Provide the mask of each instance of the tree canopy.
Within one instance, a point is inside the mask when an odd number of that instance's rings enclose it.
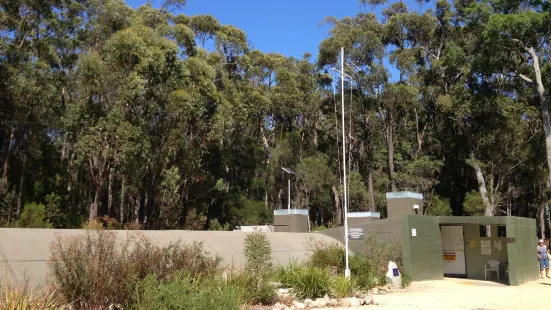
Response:
[[[210,15],[184,15],[186,1],[166,1],[159,9],[147,4],[133,10],[123,0],[83,1],[74,0],[52,1],[5,0],[0,6],[0,225],[13,225],[29,219],[59,228],[81,227],[84,222],[107,216],[122,225],[138,223],[145,229],[212,229],[271,222],[273,210],[287,207],[287,177],[280,167],[289,167],[298,173],[291,178],[291,207],[309,209],[313,225],[332,225],[342,223],[342,148],[339,76],[332,71],[338,67],[341,47],[345,48],[345,112],[346,150],[350,211],[377,211],[386,216],[385,192],[406,190],[424,193],[427,215],[506,215],[538,217],[542,233],[551,192],[551,118],[549,112],[551,19],[547,1],[437,1],[433,8],[408,8],[403,2],[359,1],[363,6],[356,16],[325,19],[331,27],[315,58],[306,53],[301,59],[251,49],[245,32]],[[373,13],[381,5],[381,16]]]

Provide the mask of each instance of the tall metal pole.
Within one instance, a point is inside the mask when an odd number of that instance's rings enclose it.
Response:
[[[290,177],[288,177],[288,214],[291,214],[290,209],[291,203],[290,188]]]
[[[347,205],[347,190],[346,167],[346,151],[345,128],[345,120],[344,97],[344,47],[341,47],[341,86],[342,100],[341,104],[342,126],[342,135],[343,157],[343,182],[344,200],[343,204],[344,214],[344,223],[345,245],[345,265],[346,263],[345,276],[346,278],[350,277],[349,261],[348,240],[348,227],[347,212],[348,214]]]

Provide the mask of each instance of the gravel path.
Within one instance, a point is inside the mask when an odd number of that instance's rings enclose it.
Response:
[[[512,310],[523,309],[532,310],[541,309],[542,301],[546,300],[551,292],[551,280],[542,280],[525,284],[520,286],[509,286],[491,282],[463,279],[446,279],[439,281],[431,281],[414,283],[406,289],[385,295],[375,295],[375,305],[365,306],[356,309],[386,310],[391,309],[421,309],[425,310],[438,309],[454,310],[458,309],[481,310]]]

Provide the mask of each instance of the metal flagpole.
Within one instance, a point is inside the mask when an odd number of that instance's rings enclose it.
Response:
[[[346,168],[346,150],[345,127],[345,120],[344,97],[344,46],[341,49],[341,86],[342,100],[341,104],[342,124],[342,129],[343,163],[343,182],[344,200],[343,204],[344,214],[344,222],[345,244],[345,263],[346,267],[345,272],[345,276],[346,278],[350,277],[349,261],[348,238],[348,222],[347,215],[348,211],[347,198],[347,191]]]

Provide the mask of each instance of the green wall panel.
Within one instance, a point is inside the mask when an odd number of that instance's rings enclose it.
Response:
[[[524,283],[537,280],[539,277],[539,265],[536,252],[537,242],[536,225],[534,219],[510,217],[511,218],[507,218],[507,238],[514,238],[514,243],[508,243],[509,263],[509,281],[510,285],[520,285]]]
[[[443,262],[441,236],[437,217],[410,215],[404,218],[404,237],[403,256],[405,273],[415,281],[438,279],[443,279]],[[414,228],[416,236],[411,232]]]

